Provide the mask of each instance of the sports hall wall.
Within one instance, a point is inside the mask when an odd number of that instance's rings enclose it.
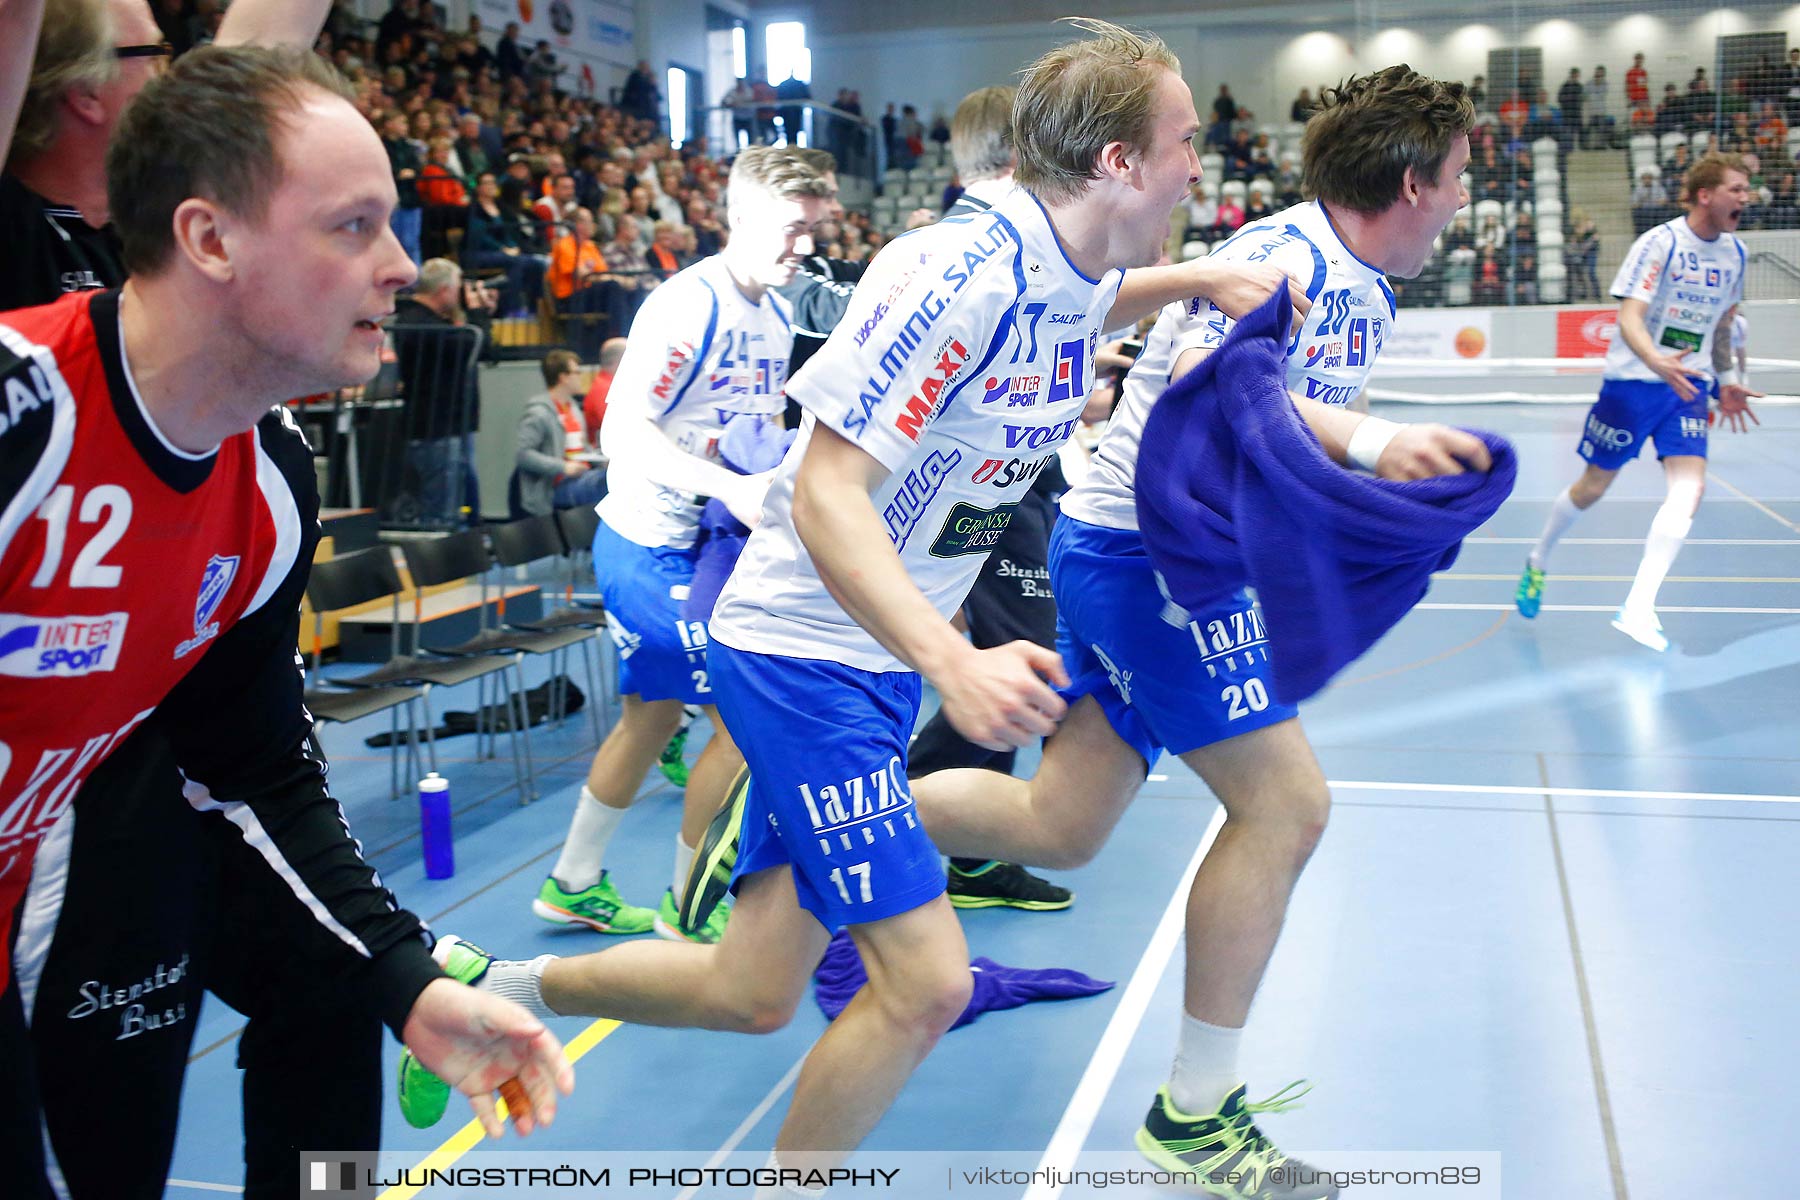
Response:
[[[1516,46],[1539,47],[1551,92],[1571,67],[1607,66],[1617,99],[1632,52],[1643,51],[1656,93],[1667,80],[1683,86],[1698,65],[1714,75],[1717,37],[1759,31],[1786,31],[1790,45],[1800,44],[1800,5],[1596,2],[1467,4],[1400,0],[1324,0],[1301,5],[1183,4],[1049,6],[1062,12],[1086,11],[1155,31],[1180,58],[1203,114],[1221,82],[1262,118],[1283,122],[1297,92],[1357,71],[1404,60],[1433,74],[1464,79],[1486,73],[1488,50]],[[844,87],[860,88],[867,112],[880,113],[878,100],[913,102],[927,119],[937,107],[948,112],[967,91],[1001,81],[1065,37],[1034,0],[1007,0],[983,5],[903,4],[888,6],[818,0],[809,3],[756,3],[755,20],[809,20],[815,95]],[[920,12],[949,15],[958,8],[968,19],[935,23],[920,19]]]

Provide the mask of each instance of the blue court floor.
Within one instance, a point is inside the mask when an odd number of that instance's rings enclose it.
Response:
[[[1515,439],[1523,463],[1516,493],[1409,617],[1302,714],[1334,790],[1332,824],[1296,892],[1283,938],[1251,1019],[1244,1054],[1253,1099],[1303,1077],[1314,1085],[1300,1109],[1264,1120],[1268,1133],[1324,1166],[1390,1161],[1485,1164],[1480,1188],[1391,1183],[1350,1189],[1346,1196],[1773,1200],[1795,1194],[1785,1172],[1800,1122],[1800,937],[1800,720],[1800,408],[1767,408],[1751,435],[1715,434],[1710,490],[1661,600],[1671,651],[1658,657],[1610,629],[1662,491],[1655,463],[1635,463],[1557,551],[1541,617],[1527,623],[1511,613],[1513,582],[1553,497],[1577,472],[1578,407],[1500,406],[1389,413],[1493,428]],[[972,952],[1016,966],[1069,966],[1120,985],[1099,997],[996,1013],[945,1037],[856,1161],[913,1151],[957,1152],[1017,1168],[1131,1164],[1131,1138],[1169,1065],[1180,1008],[1180,898],[1220,813],[1205,787],[1179,762],[1164,758],[1096,862],[1061,876],[1080,896],[1063,914],[981,911],[964,916]],[[470,738],[444,743],[458,814],[455,878],[424,880],[412,800],[387,801],[385,752],[363,748],[364,729],[328,729],[334,784],[386,882],[432,925],[516,957],[601,949],[606,939],[542,924],[527,907],[559,846],[594,744],[590,726],[534,731],[542,800],[519,807],[507,759],[473,762]],[[824,1018],[808,1004],[788,1029],[763,1039],[558,1020],[557,1034],[582,1048],[576,1090],[549,1131],[478,1148],[541,1152],[547,1166],[586,1151],[628,1154],[671,1151],[682,1164],[763,1161],[798,1069]],[[236,1013],[210,1001],[199,1022],[170,1197],[234,1190],[239,1181]],[[654,775],[608,856],[628,897],[651,905],[667,882],[680,797]],[[457,1137],[466,1109],[425,1133],[406,1126],[388,1097],[384,1164],[416,1165]],[[1042,1181],[967,1195],[1168,1195],[1167,1190]],[[741,1194],[668,1184],[565,1193],[658,1197]],[[884,1196],[959,1195],[944,1170]],[[418,1195],[549,1195],[549,1190],[431,1187]],[[433,1161],[455,1162],[466,1135]]]

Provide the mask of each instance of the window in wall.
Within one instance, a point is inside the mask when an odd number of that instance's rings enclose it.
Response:
[[[806,83],[810,83],[810,52],[805,44],[805,25],[801,22],[778,22],[767,25],[766,32],[767,79],[772,83],[779,83],[791,75]]]
[[[746,30],[742,24],[737,24],[731,28],[731,41],[734,78],[745,78],[749,74]]]
[[[670,66],[667,72],[665,94],[668,100],[671,145],[678,148],[690,138],[689,89],[688,71],[680,67]]]

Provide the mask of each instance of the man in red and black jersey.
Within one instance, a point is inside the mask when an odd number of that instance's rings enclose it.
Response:
[[[210,49],[193,54],[128,110],[109,168],[109,198],[133,281],[120,292],[70,296],[53,305],[0,317],[0,669],[0,919],[10,926],[38,844],[94,768],[137,726],[156,723],[175,751],[190,806],[223,816],[242,851],[260,856],[292,901],[312,914],[319,953],[366,965],[376,981],[384,1018],[420,1055],[444,1059],[490,1121],[489,1087],[519,1074],[542,1118],[570,1079],[554,1038],[512,1005],[494,1006],[441,976],[425,953],[427,936],[364,865],[324,784],[294,661],[298,601],[318,530],[309,451],[271,402],[367,379],[377,367],[382,318],[413,271],[385,225],[394,191],[378,141],[316,58],[306,54]],[[25,914],[18,938],[46,936]],[[37,982],[19,976],[14,1004]]]

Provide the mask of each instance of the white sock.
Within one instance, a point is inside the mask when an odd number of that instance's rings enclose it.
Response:
[[[1552,550],[1583,510],[1575,505],[1569,488],[1565,488],[1554,500],[1539,540],[1528,556],[1528,561],[1533,568],[1543,570]]]
[[[1691,528],[1693,519],[1688,511],[1689,499],[1684,496],[1671,498],[1660,507],[1651,525],[1642,559],[1624,606],[1627,611],[1647,613],[1654,609],[1657,594]]]
[[[542,997],[542,975],[547,964],[559,956],[545,954],[528,961],[494,960],[478,985],[482,990],[517,1003],[538,1018],[547,1018],[559,1015],[549,1008]]]
[[[674,873],[672,889],[678,902],[685,889],[687,879],[697,850],[687,845],[678,830],[675,840]]]
[[[602,874],[605,851],[627,810],[614,808],[600,802],[584,783],[578,799],[568,835],[552,875],[566,891],[579,892],[598,883]]]
[[[759,1186],[756,1191],[753,1200],[814,1200],[818,1200],[826,1195],[827,1189],[823,1188],[814,1189],[788,1185],[775,1184]],[[781,1168],[776,1152],[772,1151],[764,1169],[778,1172]]]
[[[1184,1012],[1176,1055],[1169,1084],[1170,1098],[1183,1113],[1197,1115],[1215,1111],[1225,1097],[1243,1081],[1238,1069],[1238,1056],[1243,1030],[1212,1025]]]

